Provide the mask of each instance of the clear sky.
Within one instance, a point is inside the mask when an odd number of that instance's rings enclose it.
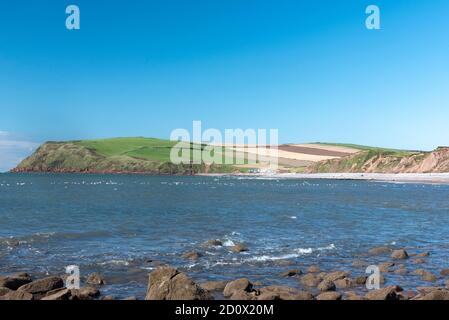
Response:
[[[0,2],[0,170],[11,166],[30,151],[34,144],[48,140],[80,139],[125,136],[146,136],[168,138],[174,128],[191,128],[193,120],[202,120],[204,128],[278,128],[280,142],[347,142],[379,146],[430,150],[439,145],[449,145],[449,0],[332,0],[277,1],[249,0],[127,0],[102,1],[98,0],[17,0]],[[65,9],[68,4],[77,4],[81,11],[81,30],[71,32],[65,28]],[[365,26],[365,9],[371,3],[381,8],[381,31],[367,30]]]

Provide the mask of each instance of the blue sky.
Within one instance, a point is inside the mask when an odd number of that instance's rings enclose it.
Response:
[[[0,132],[0,169],[9,167],[29,152],[31,142],[125,136],[147,136],[168,138],[174,128],[191,128],[193,120],[202,120],[204,128],[278,128],[281,142],[346,142],[399,148],[428,149],[449,144],[449,0],[393,0],[383,1],[333,0],[294,1],[204,0],[110,1],[88,0],[58,1],[52,0],[0,1]],[[81,11],[81,31],[68,31],[65,27],[65,9],[68,4],[77,4]],[[365,9],[370,3],[380,6],[382,29],[376,32],[365,28]],[[24,147],[11,147],[15,143],[25,143]]]

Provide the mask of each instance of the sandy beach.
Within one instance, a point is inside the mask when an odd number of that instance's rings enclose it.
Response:
[[[424,183],[445,184],[449,184],[449,173],[403,173],[395,174],[373,173],[314,173],[310,174],[302,173],[277,173],[273,174],[237,174],[234,176],[267,178],[274,179],[313,179],[336,180],[354,180],[375,181],[395,183]],[[214,176],[223,176],[226,174],[212,174]],[[211,174],[205,174],[206,175],[211,176]]]

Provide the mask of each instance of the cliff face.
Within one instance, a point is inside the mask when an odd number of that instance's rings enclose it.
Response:
[[[319,162],[307,168],[306,173],[440,173],[449,172],[449,148],[438,148],[436,151],[424,153],[424,152],[411,153],[408,155],[402,155],[371,151],[364,151],[347,157]]]

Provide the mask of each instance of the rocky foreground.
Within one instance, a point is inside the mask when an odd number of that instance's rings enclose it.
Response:
[[[294,288],[282,286],[264,286],[259,283],[252,283],[248,278],[242,278],[229,281],[211,281],[198,284],[185,273],[169,266],[161,266],[150,273],[146,300],[208,300],[217,299],[244,300],[449,300],[449,269],[442,269],[438,276],[422,268],[416,268],[411,274],[428,283],[434,283],[438,280],[445,279],[445,287],[439,286],[418,287],[414,290],[404,290],[398,285],[384,286],[376,290],[365,290],[367,276],[363,274],[354,277],[346,270],[337,270],[329,272],[322,272],[319,266],[311,265],[304,271],[297,269],[287,270],[278,276],[296,278],[298,282],[298,288]],[[102,296],[100,290],[102,286],[106,284],[106,280],[98,273],[91,274],[84,280],[85,286],[79,289],[66,289],[64,277],[58,276],[52,276],[34,280],[27,272],[12,275],[0,277],[0,300],[115,300],[113,296]],[[424,264],[429,253],[425,252],[413,254],[408,254],[404,249],[394,250],[388,247],[378,247],[370,250],[370,255],[388,255],[391,261],[384,262],[378,265],[381,274],[380,283],[386,283],[383,274],[393,273],[398,274],[405,274],[410,272],[408,268],[412,265]],[[189,252],[183,256],[187,259],[195,259],[196,252]],[[136,297],[129,297],[125,300],[136,300]]]

